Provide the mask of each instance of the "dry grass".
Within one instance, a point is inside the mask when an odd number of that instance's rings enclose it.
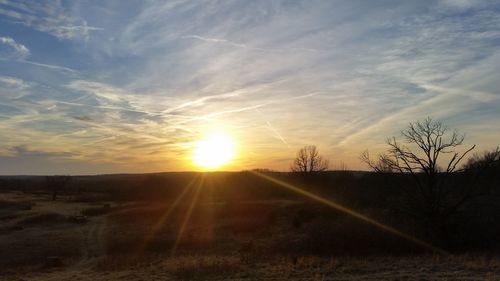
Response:
[[[240,257],[236,256],[214,256],[216,255],[204,256],[199,255],[193,256],[186,256],[170,257],[167,255],[150,255],[138,257],[109,257],[100,259],[94,268],[98,272],[118,272],[126,270],[149,271],[153,271],[160,270],[176,280],[200,280],[215,279],[226,276],[234,276],[246,271],[245,265],[241,261]]]
[[[274,202],[247,202],[243,204],[199,204],[193,211],[189,220],[183,224],[188,204],[180,204],[157,229],[155,225],[168,209],[169,205],[136,205],[117,208],[78,202],[59,201],[51,202],[43,198],[31,198],[33,210],[19,210],[15,202],[23,202],[21,197],[6,204],[5,215],[12,214],[2,222],[27,226],[19,230],[8,230],[0,233],[0,280],[168,280],[500,280],[500,258],[482,253],[451,256],[415,255],[392,256],[388,255],[336,255],[334,247],[339,247],[349,239],[357,239],[364,242],[356,245],[377,249],[372,243],[378,243],[374,232],[362,225],[356,225],[342,217],[300,204],[279,205]],[[75,210],[86,210],[94,215],[87,224],[71,224],[65,218]],[[43,262],[50,256],[60,257],[65,265],[60,268],[43,268]],[[170,254],[175,241],[180,242],[174,256]],[[183,236],[178,240],[179,227],[184,224],[185,228]],[[144,248],[143,241],[152,231],[156,230]],[[391,247],[393,240],[384,241]],[[321,255],[315,254],[322,247]],[[348,247],[356,246],[354,241]]]
[[[46,226],[58,224],[67,223],[68,222],[68,218],[60,214],[56,213],[38,213],[40,214],[31,215],[21,219],[17,222],[18,225],[27,226]]]
[[[347,258],[322,258],[313,256],[289,257],[275,257],[264,262],[260,261],[251,264],[243,263],[238,255],[225,256],[205,255],[172,257],[164,256],[151,256],[131,263],[112,266],[117,260],[108,258],[101,259],[98,266],[92,269],[76,270],[70,268],[53,270],[35,274],[10,275],[8,281],[21,276],[25,280],[79,280],[199,280],[369,280],[439,280],[443,281],[458,280],[500,280],[500,259],[490,259],[486,262],[484,257],[466,255],[447,257],[421,256],[409,257]]]

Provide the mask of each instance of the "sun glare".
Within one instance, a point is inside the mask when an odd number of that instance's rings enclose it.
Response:
[[[193,155],[193,160],[195,165],[202,168],[206,170],[211,170],[216,169],[223,166],[227,164],[234,158],[235,152],[235,148],[233,140],[229,136],[222,134],[213,134],[205,137],[197,142]]]

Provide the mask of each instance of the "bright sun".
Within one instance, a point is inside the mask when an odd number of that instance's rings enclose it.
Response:
[[[196,147],[194,151],[193,158],[194,164],[206,170],[210,170],[218,168],[225,165],[233,159],[235,154],[235,149],[233,140],[229,136],[222,134],[212,134],[205,137],[197,142]]]

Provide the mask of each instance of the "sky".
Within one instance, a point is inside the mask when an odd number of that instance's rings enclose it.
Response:
[[[359,161],[360,154],[367,149],[374,153],[385,150],[386,137],[395,136],[411,122],[430,117],[466,134],[465,145],[477,144],[477,152],[500,146],[500,2],[459,0],[425,1],[313,1],[309,0],[263,1],[214,1],[208,0],[180,1],[22,1],[0,0],[0,174],[90,174],[195,170],[190,159],[196,141],[211,132],[223,132],[235,140],[238,152],[235,160],[223,169],[238,170],[258,168],[288,170],[297,150],[306,145],[316,145],[334,169],[343,165],[355,170],[368,168]]]

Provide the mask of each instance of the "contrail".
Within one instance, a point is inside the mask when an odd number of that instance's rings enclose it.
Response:
[[[270,122],[266,120],[267,128],[273,132],[277,138],[281,140],[287,147],[290,147],[286,140],[283,137],[274,127]],[[259,114],[265,118],[264,114],[257,108],[256,110]]]
[[[269,129],[273,132],[274,132],[277,137],[288,147],[290,147],[290,146],[281,134],[273,127],[269,121],[266,121],[267,124]]]

